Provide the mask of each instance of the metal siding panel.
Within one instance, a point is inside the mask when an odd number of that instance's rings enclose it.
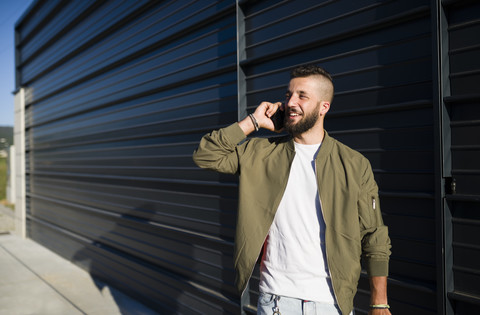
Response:
[[[46,21],[32,21],[39,29],[27,36],[19,48],[24,56],[29,56],[19,68],[23,84],[27,84],[27,186],[28,236],[44,245],[162,313],[207,314],[237,314],[241,305],[235,288],[232,257],[237,191],[237,178],[197,169],[190,157],[202,135],[209,130],[222,126],[236,119],[237,114],[235,5],[234,1],[150,2],[145,7],[142,2],[95,1],[89,9],[85,9],[82,2],[72,1],[55,15],[43,14],[66,28],[61,29]],[[28,18],[17,27],[22,34],[22,25],[30,25]],[[39,12],[46,9],[43,3],[33,9]]]
[[[146,263],[139,264],[134,257],[129,256],[98,243],[92,243],[71,233],[62,234],[58,227],[36,219],[35,224],[29,220],[30,230],[29,234],[37,241],[57,252],[61,252],[66,257],[98,276],[108,280],[110,284],[122,288],[129,286],[135,287],[135,291],[128,291],[129,294],[148,305],[152,306],[161,314],[214,314],[235,313],[236,305],[221,295],[214,295],[192,282],[186,281],[180,278],[175,274],[168,271]],[[225,305],[223,310],[214,299],[218,297],[222,298]],[[51,242],[52,238],[57,238],[57,242]]]
[[[453,250],[453,291],[448,293],[449,298],[454,301],[455,309],[455,314],[469,314],[478,313],[480,302],[480,244],[477,237],[472,236],[480,234],[480,168],[478,163],[480,156],[480,95],[478,89],[480,66],[478,62],[480,55],[480,42],[478,34],[480,30],[480,4],[475,1],[453,1],[445,8],[449,25],[448,29],[451,95],[444,100],[449,111],[451,138],[451,172],[456,184],[456,189],[453,194],[447,195],[452,215],[451,225],[453,236],[452,244]]]
[[[241,5],[245,14],[246,58],[240,62],[246,78],[248,111],[252,110],[263,100],[282,101],[289,78],[289,71],[296,65],[310,63],[320,64],[332,73],[336,91],[334,101],[325,121],[326,128],[331,135],[367,156],[371,162],[380,190],[384,219],[389,227],[393,249],[391,261],[389,301],[396,313],[436,314],[436,300],[435,221],[434,200],[433,140],[431,28],[429,1],[359,1],[319,1],[257,2],[246,1]],[[368,282],[363,275],[355,303],[358,312],[365,313],[369,303]],[[258,270],[250,285],[250,304],[244,308],[253,313],[257,299]],[[417,229],[405,229],[405,226],[417,226]]]
[[[29,11],[25,15],[21,17],[20,21],[16,23],[16,28],[18,31],[18,40],[21,42],[25,41],[27,38],[33,36],[41,27],[42,23],[48,20],[48,17],[54,14],[55,10],[63,6],[64,1],[60,0],[53,0],[45,1],[37,0],[34,2],[32,2],[33,8],[29,8]]]
[[[115,66],[118,62],[126,63],[126,59],[130,59],[137,54],[152,53],[153,47],[168,55],[177,54],[176,56],[188,56],[187,52],[174,50],[188,50],[192,52],[207,48],[213,44],[217,44],[223,38],[228,39],[229,30],[222,31],[218,29],[227,26],[216,23],[196,32],[194,26],[209,17],[215,9],[214,3],[185,3],[173,1],[157,7],[140,7],[138,11],[149,10],[145,13],[137,17],[133,12],[125,11],[131,15],[111,16],[110,12],[102,10],[83,22],[78,28],[74,28],[67,35],[74,35],[79,30],[88,30],[88,37],[82,34],[83,41],[73,41],[70,45],[62,44],[70,49],[60,49],[55,53],[60,54],[55,60],[56,64],[50,63],[52,69],[41,78],[30,83],[33,91],[38,89],[40,93],[35,93],[35,100],[42,97],[77,81],[84,81],[88,77]],[[117,23],[115,32],[111,32],[109,27],[105,28],[92,28],[91,25],[103,22],[108,15],[108,26],[113,23]],[[122,7],[121,10],[138,9],[140,2],[133,7]],[[177,36],[183,45],[173,42]],[[52,67],[58,63],[59,59],[63,67]],[[40,66],[44,65],[47,60],[39,60]],[[66,36],[64,41],[71,41],[71,36]],[[215,37],[213,41],[203,37]],[[51,54],[47,54],[44,58],[51,58]],[[118,6],[118,2],[114,1],[112,5]],[[197,46],[192,47],[196,42]],[[159,63],[163,60],[159,59]]]
[[[111,27],[132,15],[132,11],[144,5],[148,1],[111,1],[104,3],[95,0],[83,1],[69,1],[56,12],[54,16],[45,23],[38,32],[37,32],[22,44],[21,55],[21,60],[25,65],[22,70],[22,78],[25,83],[29,83],[34,78],[51,69],[61,63],[67,58],[72,58],[74,53],[79,49],[84,49],[88,46],[90,41],[98,41],[102,36],[101,32],[108,31]],[[92,25],[97,26],[92,29]]]
[[[275,6],[271,9],[281,15],[282,19],[277,19],[274,24],[269,18],[263,19],[258,15],[252,15],[252,19],[256,18],[262,21],[262,27],[258,27],[246,31],[247,55],[253,61],[268,59],[267,56],[284,54],[289,51],[301,50],[306,45],[318,45],[351,37],[357,32],[367,32],[375,28],[380,28],[397,20],[413,19],[417,14],[423,14],[426,8],[421,5],[429,5],[428,1],[419,1],[413,8],[408,1],[393,1],[384,3],[372,0],[373,1],[327,1],[315,7],[309,6],[307,2],[288,2],[281,6]],[[303,22],[294,25],[290,24],[291,18],[297,18]],[[258,38],[253,37],[258,33],[267,35]],[[252,24],[246,16],[247,25]],[[340,15],[339,12],[346,12]],[[290,30],[285,33],[285,29]],[[295,25],[299,25],[298,29]]]
[[[89,207],[30,194],[35,202],[33,216],[38,219],[63,228],[74,234],[100,243],[136,258],[173,272],[187,276],[191,280],[203,285],[218,288],[224,285],[226,289],[233,284],[233,269],[221,267],[233,265],[232,256],[223,254],[231,248],[231,243],[205,234],[201,235],[187,230],[167,226],[162,223],[156,223],[148,218],[139,218],[134,215],[137,209],[121,215],[113,214],[102,209]],[[228,275],[223,277],[224,272]]]

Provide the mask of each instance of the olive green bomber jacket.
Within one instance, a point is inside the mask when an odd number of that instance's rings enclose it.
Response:
[[[322,212],[326,226],[325,235],[327,262],[337,303],[344,314],[349,314],[353,308],[353,299],[356,292],[361,269],[360,258],[363,258],[364,266],[369,276],[387,276],[390,251],[390,241],[387,227],[383,224],[378,197],[378,188],[374,180],[370,164],[365,157],[332,138],[326,133],[316,159],[316,172]],[[198,166],[220,172],[239,175],[239,201],[234,256],[234,265],[236,272],[236,285],[240,292],[244,291],[251,275],[286,187],[292,161],[295,155],[293,140],[290,136],[267,138],[252,138],[240,144],[246,137],[237,122],[227,127],[212,132],[204,136],[193,156],[194,161]]]

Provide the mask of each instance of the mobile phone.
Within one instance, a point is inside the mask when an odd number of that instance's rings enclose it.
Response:
[[[284,126],[284,122],[285,112],[279,108],[278,108],[276,112],[274,114],[270,119],[273,121],[275,130],[281,130]]]

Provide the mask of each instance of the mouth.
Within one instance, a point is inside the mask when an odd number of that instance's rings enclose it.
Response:
[[[293,111],[289,111],[288,113],[288,117],[291,118],[293,118],[301,116],[301,113],[300,113]]]

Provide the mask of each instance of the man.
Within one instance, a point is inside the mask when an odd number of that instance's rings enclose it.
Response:
[[[226,173],[239,174],[239,208],[236,233],[234,261],[236,272],[236,283],[239,290],[244,291],[260,252],[264,249],[261,262],[260,297],[258,304],[258,314],[304,314],[310,309],[316,309],[316,314],[352,314],[353,302],[361,269],[359,260],[362,256],[370,280],[371,294],[369,315],[390,314],[386,290],[390,244],[387,227],[383,225],[378,198],[378,188],[374,180],[370,164],[361,154],[331,138],[324,129],[324,120],[333,98],[334,89],[331,77],[324,69],[316,66],[294,68],[287,92],[285,104],[262,102],[251,115],[239,122],[204,136],[194,154],[194,161],[201,167]],[[268,139],[255,137],[243,142],[248,135],[260,128],[278,132],[271,118],[279,110],[285,112],[284,129],[290,135]]]

